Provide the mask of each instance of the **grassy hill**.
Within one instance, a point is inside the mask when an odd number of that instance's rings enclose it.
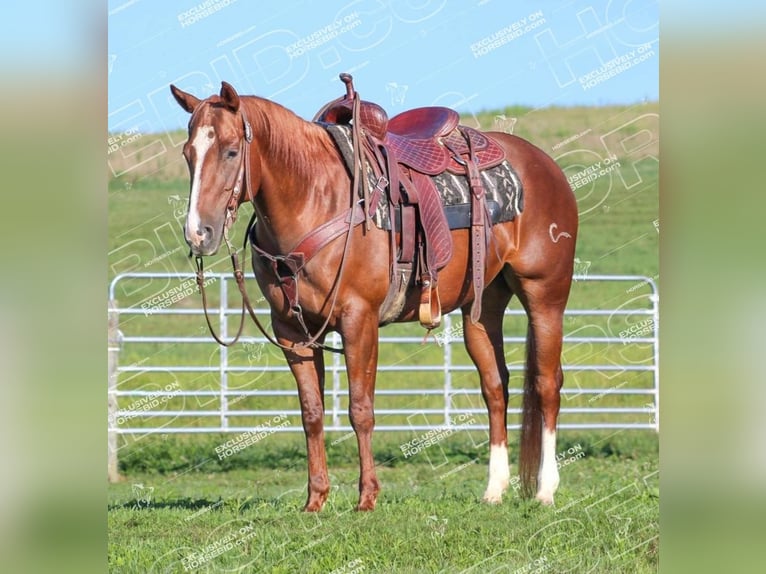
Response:
[[[526,107],[510,106],[501,110],[485,111],[461,117],[462,123],[480,128],[511,132],[530,141],[553,155],[573,149],[604,150],[600,139],[601,135],[644,114],[659,114],[659,103],[652,102],[628,106],[582,107],[532,109]],[[110,190],[148,180],[168,182],[188,179],[187,167],[181,156],[179,143],[186,140],[186,130],[178,130],[165,134],[109,134],[113,151],[107,155],[110,168]],[[659,134],[655,132],[646,152],[658,157],[659,147]],[[569,145],[561,146],[562,142],[587,130],[587,132]],[[626,134],[636,133],[640,128],[636,126],[624,128]]]

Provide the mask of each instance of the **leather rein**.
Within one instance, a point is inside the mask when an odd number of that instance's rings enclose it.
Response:
[[[278,280],[292,312],[304,333],[306,340],[288,345],[281,344],[273,335],[269,334],[256,315],[246,290],[244,274],[241,269],[236,248],[232,246],[228,236],[228,229],[236,220],[240,195],[245,186],[251,203],[254,199],[249,172],[250,147],[253,137],[252,129],[243,109],[239,107],[245,129],[242,144],[244,149],[235,184],[231,189],[223,231],[223,235],[232,264],[234,277],[242,299],[240,322],[237,332],[232,340],[226,342],[216,333],[209,316],[204,281],[204,269],[202,256],[196,255],[196,280],[202,299],[204,315],[209,331],[217,343],[226,347],[233,345],[239,340],[244,328],[245,310],[249,314],[259,330],[270,343],[284,350],[293,351],[308,348],[320,349],[342,354],[343,349],[332,348],[319,342],[328,327],[334,311],[347,258],[349,253],[353,228],[365,221],[368,215],[363,205],[371,205],[363,200],[354,202],[350,208],[306,234],[287,255],[271,255],[256,244],[254,230],[256,215],[254,211],[248,224],[243,244],[243,252],[247,249],[248,239],[259,256],[271,263],[273,273]],[[298,299],[298,274],[303,268],[321,249],[345,233],[346,237],[340,264],[334,284],[329,311],[323,325],[312,335],[303,316],[303,311]],[[358,197],[359,180],[364,180],[364,172],[360,158],[352,175],[352,199]],[[285,278],[277,270],[282,267],[288,268],[292,274]],[[360,141],[358,129],[354,121],[353,138],[355,142]],[[355,93],[354,108],[355,117],[359,106],[359,98]]]

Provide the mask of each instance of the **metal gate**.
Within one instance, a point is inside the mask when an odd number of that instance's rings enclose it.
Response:
[[[266,427],[271,432],[302,431],[296,387],[282,355],[249,325],[237,347],[218,347],[206,331],[193,274],[172,273],[125,273],[113,278],[109,290],[109,357],[108,424],[110,445],[115,445],[117,435],[132,435],[133,440],[147,434],[244,432]],[[562,360],[566,383],[562,391],[560,429],[658,429],[659,402],[658,293],[653,279],[641,276],[576,275],[565,319]],[[418,431],[438,428],[487,429],[487,417],[475,370],[463,347],[460,313],[445,314],[442,328],[423,343],[424,330],[417,325],[392,325],[381,330],[376,405],[376,431]],[[507,309],[505,324],[506,357],[510,374],[509,428],[518,428],[523,379],[526,318],[522,309]],[[326,354],[326,431],[351,432],[347,414],[348,396],[343,359],[339,354]],[[211,314],[224,338],[235,332],[241,308],[236,288],[230,289],[231,274],[209,273]],[[255,304],[268,326],[269,311],[262,298]],[[336,333],[327,340],[334,347],[341,343]],[[592,295],[587,290],[600,285]]]

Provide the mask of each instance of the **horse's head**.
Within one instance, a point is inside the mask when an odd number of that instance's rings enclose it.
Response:
[[[183,148],[183,154],[187,162],[190,174],[190,195],[184,233],[186,241],[195,255],[214,255],[220,246],[224,230],[233,222],[238,206],[244,198],[247,148],[251,137],[250,130],[240,106],[240,98],[232,86],[223,81],[220,94],[202,100],[171,85],[171,92],[181,107],[192,115],[188,127],[188,139]]]

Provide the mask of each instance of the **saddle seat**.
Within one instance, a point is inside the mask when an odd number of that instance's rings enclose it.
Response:
[[[449,108],[436,106],[411,109],[400,113],[388,122],[388,133],[412,140],[423,140],[436,138],[447,135],[458,125],[459,119],[458,113]]]
[[[389,120],[386,111],[377,103],[361,100],[359,111],[359,123],[364,131],[380,142],[393,145],[398,161],[424,173],[434,174],[433,160],[429,163],[423,158],[436,155],[440,157],[447,152],[439,145],[438,138],[449,135],[459,124],[459,114],[451,109],[437,106],[416,108],[402,112]],[[347,97],[333,102],[317,114],[318,121],[334,124],[351,124],[353,112],[353,101]]]

